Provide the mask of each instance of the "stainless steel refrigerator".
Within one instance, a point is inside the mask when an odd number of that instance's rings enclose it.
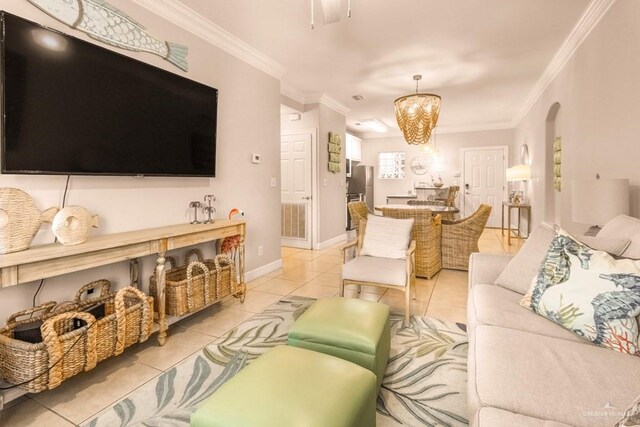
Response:
[[[349,179],[348,192],[350,194],[355,194],[362,193],[362,200],[365,201],[370,211],[374,212],[374,170],[373,166],[359,165],[353,168]]]

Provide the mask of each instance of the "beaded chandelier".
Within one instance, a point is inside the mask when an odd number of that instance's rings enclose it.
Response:
[[[441,97],[433,94],[418,92],[418,83],[422,76],[414,74],[413,78],[416,82],[416,93],[404,96],[394,100],[396,118],[399,126],[403,133],[406,142],[410,144],[427,144],[430,138],[433,129],[436,125],[439,116],[441,101]]]

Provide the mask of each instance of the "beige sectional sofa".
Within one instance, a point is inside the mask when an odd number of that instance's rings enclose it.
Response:
[[[472,426],[494,427],[511,426],[537,427],[592,426],[614,426],[640,393],[640,357],[626,355],[594,345],[540,316],[520,306],[519,302],[534,277],[554,234],[550,228],[542,226],[534,231],[517,256],[476,253],[472,255],[469,272],[468,329],[469,336],[468,389],[469,419]]]

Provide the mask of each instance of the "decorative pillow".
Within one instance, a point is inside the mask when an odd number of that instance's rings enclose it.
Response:
[[[640,426],[640,397],[639,395],[635,402],[626,410],[623,418],[617,423],[615,427]]]
[[[543,260],[555,236],[554,230],[550,227],[546,225],[540,225],[532,232],[530,237],[525,242],[523,246],[507,265],[495,281],[495,284],[502,287],[524,295],[528,291],[531,286],[532,279],[537,275],[540,264]]]
[[[594,250],[579,242],[561,229],[559,234],[554,238],[528,294],[521,300],[521,305],[598,345],[624,353],[640,356],[640,346],[638,340],[638,322],[636,318],[640,313],[640,262],[627,259],[616,259],[605,252]]]
[[[578,240],[593,249],[604,251],[614,256],[620,257],[630,245],[631,241],[630,239],[620,238],[610,238],[598,236],[579,236]]]
[[[411,232],[414,220],[413,218],[405,219],[397,219],[373,215],[369,215],[367,220],[362,249],[359,254],[369,256],[398,259],[404,259],[411,240]]]
[[[631,243],[625,251],[620,255],[626,258],[636,259],[640,259],[640,219],[624,215],[618,215],[605,224],[596,237],[624,239],[630,239]]]

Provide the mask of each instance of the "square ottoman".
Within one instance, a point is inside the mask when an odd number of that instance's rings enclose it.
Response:
[[[350,298],[322,298],[313,303],[297,320],[288,333],[288,345],[303,348],[335,356],[359,365],[371,371],[376,375],[378,389],[382,383],[390,352],[390,336],[389,307],[384,304]]]
[[[303,349],[286,346],[276,346],[260,356],[223,385],[192,414],[190,422],[191,427],[242,427],[246,426],[275,427],[314,426],[351,427],[356,426],[375,427],[377,390],[375,375],[368,370],[354,364],[335,357]]]

